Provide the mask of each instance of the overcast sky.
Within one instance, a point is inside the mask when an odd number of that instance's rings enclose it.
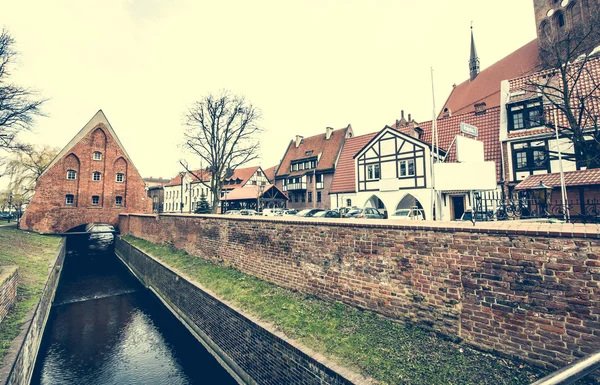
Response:
[[[191,165],[199,165],[199,159],[181,151],[183,112],[191,103],[207,93],[227,89],[245,96],[263,111],[262,166],[266,168],[279,162],[290,140],[297,134],[309,136],[324,132],[327,126],[338,128],[351,124],[356,135],[377,131],[398,118],[402,109],[421,122],[432,118],[430,67],[434,68],[436,108],[440,109],[453,86],[468,78],[470,33],[469,26],[473,22],[477,48],[483,69],[535,38],[532,0],[454,0],[407,1],[403,0],[204,1],[163,0],[19,0],[3,2],[0,23],[15,37],[20,58],[11,80],[21,85],[36,88],[48,100],[43,109],[48,116],[37,120],[35,134],[27,136],[27,141],[63,147],[99,109],[103,110],[142,176],[171,177],[180,170],[178,159],[187,158]]]

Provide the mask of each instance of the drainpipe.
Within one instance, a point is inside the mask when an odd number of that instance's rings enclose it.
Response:
[[[181,177],[180,194],[180,204],[179,202],[180,209],[180,213],[184,212],[183,211],[183,179],[184,173],[180,173]]]

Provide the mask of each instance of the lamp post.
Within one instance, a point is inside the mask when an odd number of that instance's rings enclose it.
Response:
[[[261,184],[261,185],[258,186],[259,193],[257,197],[257,212],[261,211],[260,210],[260,199],[262,194],[263,194],[265,186]]]
[[[531,188],[533,192],[533,196],[534,198],[540,214],[545,214],[547,217],[548,213],[547,208],[551,193],[552,188],[548,186],[544,185],[541,179],[539,185]]]

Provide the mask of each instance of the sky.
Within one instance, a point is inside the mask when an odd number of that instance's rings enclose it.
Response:
[[[102,109],[142,176],[170,178],[181,170],[179,159],[186,159],[192,167],[200,164],[200,158],[182,149],[185,109],[202,96],[225,89],[244,96],[262,111],[261,158],[255,163],[267,168],[279,163],[290,141],[297,135],[307,137],[325,132],[326,127],[342,128],[351,124],[356,135],[374,132],[399,119],[401,109],[420,122],[431,120],[433,108],[431,73],[433,67],[436,110],[440,110],[453,86],[467,80],[471,21],[482,70],[535,38],[533,0],[453,0],[408,1],[404,0],[332,0],[274,1],[134,0],[21,0],[3,2],[0,24],[15,37],[19,58],[11,79],[14,83],[37,90],[47,101],[42,108],[47,117],[37,118],[33,133],[21,137],[31,143],[64,147],[98,110]]]

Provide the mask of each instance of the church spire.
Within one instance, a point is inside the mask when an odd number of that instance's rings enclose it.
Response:
[[[480,71],[480,62],[477,53],[475,45],[473,33],[473,28],[471,24],[471,39],[470,58],[469,63],[470,77],[470,81],[473,81],[478,75]]]

